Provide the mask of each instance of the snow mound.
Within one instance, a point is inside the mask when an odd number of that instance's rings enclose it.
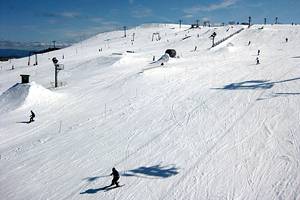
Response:
[[[125,54],[121,56],[119,60],[115,62],[112,66],[114,67],[125,66],[137,65],[146,64],[148,60],[148,59],[144,57],[139,55],[140,56],[137,56],[129,54]]]
[[[221,44],[219,47],[218,49],[218,47],[213,50],[215,52],[221,54],[234,52],[238,50],[238,49],[239,48],[232,43],[230,42],[226,44]]]
[[[22,84],[18,83],[13,86],[0,95],[0,113],[1,113],[14,110],[20,108],[25,108],[35,105],[33,106],[42,105],[46,105],[56,100],[59,95],[54,93],[40,85],[34,82],[32,82],[28,84]]]
[[[226,46],[226,47],[229,52],[233,52],[237,50],[237,46],[236,48],[235,45],[233,43],[229,42]]]

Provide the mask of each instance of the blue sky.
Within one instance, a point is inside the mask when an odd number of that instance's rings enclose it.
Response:
[[[0,40],[7,40],[25,42],[35,41],[44,42],[48,42],[54,40],[65,42],[77,41],[103,31],[112,30],[126,26],[135,26],[143,23],[158,22],[178,23],[178,19],[182,19],[184,23],[192,23],[199,19],[200,21],[209,20],[212,22],[247,21],[249,15],[252,17],[254,23],[262,23],[265,16],[271,24],[277,15],[280,23],[289,23],[293,22],[300,23],[300,0],[195,0],[173,0],[169,1],[157,0],[0,0]]]

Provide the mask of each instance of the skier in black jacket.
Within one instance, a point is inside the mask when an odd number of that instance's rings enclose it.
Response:
[[[112,173],[109,175],[113,176],[113,178],[112,182],[110,186],[113,186],[115,184],[118,188],[119,186],[119,182],[118,181],[120,177],[119,172],[114,168],[112,168]]]
[[[31,109],[31,113],[29,123],[34,121],[35,115],[35,114]]]

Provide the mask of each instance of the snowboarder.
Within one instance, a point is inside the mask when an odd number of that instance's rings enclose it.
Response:
[[[250,46],[251,42],[250,40],[248,43],[248,46]]]
[[[29,123],[33,122],[35,117],[35,113],[31,110],[31,113]]]
[[[260,54],[260,50],[258,50],[258,55],[257,53],[258,57]]]
[[[257,56],[256,61],[256,65],[260,64],[259,59]]]
[[[288,38],[285,39],[287,44],[288,41]]]
[[[119,187],[119,181],[118,183],[119,177],[120,179],[119,172],[114,168],[112,168],[112,174],[111,172],[110,176],[113,176],[112,182],[110,186],[116,185],[116,187]]]

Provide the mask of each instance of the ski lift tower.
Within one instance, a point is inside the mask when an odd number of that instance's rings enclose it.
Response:
[[[125,39],[127,35],[126,32],[127,27],[125,26],[123,26],[124,32],[124,37]]]
[[[252,19],[250,15],[248,18],[248,28],[252,27],[251,26],[251,21]]]
[[[55,89],[57,86],[57,79],[58,73],[59,71],[64,69],[64,65],[60,64],[58,64],[58,61],[56,57],[54,57],[53,56],[52,61],[55,67]]]

